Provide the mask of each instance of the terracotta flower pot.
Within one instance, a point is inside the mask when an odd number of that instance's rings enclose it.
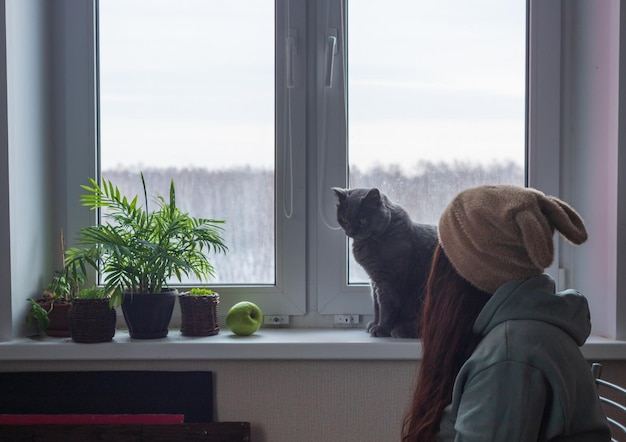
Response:
[[[45,332],[48,336],[59,337],[69,337],[70,335],[68,312],[71,304],[69,303],[56,301],[52,307],[50,301],[38,301],[39,305],[48,312],[48,317],[50,321],[47,329]]]

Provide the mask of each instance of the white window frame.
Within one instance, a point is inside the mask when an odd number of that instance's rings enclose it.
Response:
[[[286,88],[286,70],[276,69],[276,101],[281,104],[291,100],[291,115],[287,115],[286,106],[276,108],[276,170],[275,174],[276,192],[276,285],[217,286],[221,299],[220,311],[225,312],[234,304],[242,300],[253,300],[262,306],[264,313],[275,315],[303,315],[306,310],[306,263],[305,248],[306,180],[304,144],[306,107],[305,106],[306,78],[304,74],[306,58],[304,8],[287,7],[289,2],[285,0],[276,0],[277,24],[276,53],[277,65],[285,65],[287,45],[295,44],[293,62],[294,87]],[[78,122],[82,130],[65,132],[67,153],[84,173],[69,176],[66,191],[66,200],[68,204],[67,231],[76,232],[83,226],[93,224],[96,218],[78,203],[81,191],[80,185],[85,183],[86,177],[98,177],[97,154],[98,137],[97,74],[95,49],[97,38],[97,16],[98,0],[76,2],[65,2],[60,10],[65,24],[65,44],[67,48],[65,87],[58,89],[68,92],[65,106],[68,120]],[[290,213],[287,217],[283,210],[284,205]],[[291,30],[279,26],[286,23]],[[292,146],[286,145],[289,138]],[[290,137],[285,136],[291,130]]]
[[[626,39],[618,1],[594,3],[592,8],[577,2],[554,0],[529,0],[529,19],[528,176],[530,185],[571,202],[588,221],[590,241],[574,252],[560,242],[552,273],[562,277],[560,283],[578,287],[591,301],[594,333],[610,337],[626,337],[626,231],[622,228],[626,221],[626,166],[624,142],[625,112],[612,112],[626,105],[626,97],[618,85],[626,83]],[[263,293],[255,287],[224,290],[224,306],[257,292],[267,304],[266,313],[311,316],[350,312],[367,314],[371,305],[367,288],[344,287],[345,275],[321,253],[328,250],[344,263],[346,251],[339,233],[320,225],[317,207],[323,207],[327,219],[332,215],[334,202],[323,196],[326,188],[344,181],[345,170],[325,170],[324,180],[317,179],[321,164],[333,163],[328,156],[323,161],[319,137],[320,95],[296,87],[292,98],[304,102],[292,119],[292,125],[307,125],[306,138],[292,143],[294,222],[277,222],[279,250],[299,250],[299,255],[277,258],[278,276],[285,279],[277,284],[276,290]],[[54,215],[69,233],[94,222],[94,215],[79,206],[80,184],[96,174],[97,142],[95,47],[96,0],[83,1],[61,0],[44,6],[49,12],[53,62],[50,90],[42,101],[50,100],[55,111],[51,131],[54,143],[57,203]],[[277,10],[289,3],[293,14],[289,27],[297,29],[296,83],[319,82],[325,72],[323,64],[325,43],[320,15],[330,0],[307,2],[298,10],[295,0],[278,0]],[[2,321],[0,336],[15,334],[23,305],[17,294],[27,282],[11,245],[20,239],[20,231],[16,231],[14,205],[9,205],[12,216],[0,218],[0,229],[10,233],[0,252],[11,258],[10,272],[12,296],[1,300],[1,307],[12,312],[12,323]],[[599,45],[606,39],[618,42],[593,58],[594,51],[569,46],[579,35],[574,34],[572,23],[583,24]],[[9,185],[2,189],[4,202],[13,200],[15,176],[29,171],[17,169],[9,136],[3,145],[2,169],[7,171]],[[9,78],[18,43],[6,25],[7,59],[2,66],[5,78]],[[591,64],[614,73],[604,77],[594,77]],[[605,119],[593,115],[585,106],[595,106],[603,110]],[[33,289],[24,291],[24,299],[36,290],[39,281],[30,281]],[[346,151],[327,149],[325,154],[341,157]],[[284,52],[284,43],[277,38],[277,58]],[[280,122],[285,117],[277,114],[277,135],[284,129]],[[7,122],[11,119],[12,105],[7,96]],[[277,166],[277,183],[284,181],[283,170]],[[3,10],[9,13],[11,3],[2,1]],[[316,38],[315,45],[306,44],[305,38]],[[283,200],[283,193],[277,193],[277,207]],[[304,12],[317,18],[306,22]],[[283,80],[277,71],[277,84]]]
[[[347,246],[345,233],[339,228],[336,219],[336,198],[330,187],[346,187],[348,182],[347,153],[347,114],[345,109],[347,105],[347,72],[345,47],[347,22],[345,1],[321,0],[317,2],[317,33],[316,44],[318,56],[316,97],[316,119],[315,123],[317,138],[311,142],[316,144],[316,155],[311,163],[316,167],[308,172],[314,179],[314,188],[310,190],[311,200],[315,202],[311,209],[312,216],[308,219],[316,236],[311,242],[317,245],[315,249],[315,259],[311,259],[310,274],[316,275],[316,291],[317,311],[321,314],[352,314],[371,315],[373,306],[369,286],[361,284],[348,284],[347,267],[349,250]],[[336,38],[336,54],[332,53],[331,38]],[[329,63],[332,58],[332,69]]]

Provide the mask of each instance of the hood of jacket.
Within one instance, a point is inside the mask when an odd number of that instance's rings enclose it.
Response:
[[[561,328],[571,336],[579,346],[583,345],[591,331],[590,312],[586,298],[576,290],[555,291],[555,281],[547,274],[534,277],[507,282],[498,289],[487,303],[476,319],[473,329],[475,333],[485,336],[495,327],[504,322],[514,320],[535,320],[545,322]]]

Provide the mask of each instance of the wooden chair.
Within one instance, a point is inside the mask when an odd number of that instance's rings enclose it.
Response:
[[[605,409],[609,423],[611,427],[612,441],[626,441],[626,389],[616,384],[601,378],[602,366],[600,363],[593,363],[591,369],[597,385],[598,389],[599,398]],[[615,438],[620,435],[619,439]]]

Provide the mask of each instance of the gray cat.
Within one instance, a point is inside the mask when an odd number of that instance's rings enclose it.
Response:
[[[332,188],[338,198],[337,211],[337,220],[347,236],[353,239],[353,254],[355,259],[365,270],[370,277],[374,307],[374,320],[368,324],[367,329],[372,336],[379,337],[390,336],[398,338],[416,338],[420,336],[421,326],[419,319],[423,303],[423,292],[430,268],[431,258],[438,240],[436,227],[432,225],[420,224],[413,222],[406,211],[400,206],[392,202],[376,188],[368,189],[358,188],[350,189]]]

